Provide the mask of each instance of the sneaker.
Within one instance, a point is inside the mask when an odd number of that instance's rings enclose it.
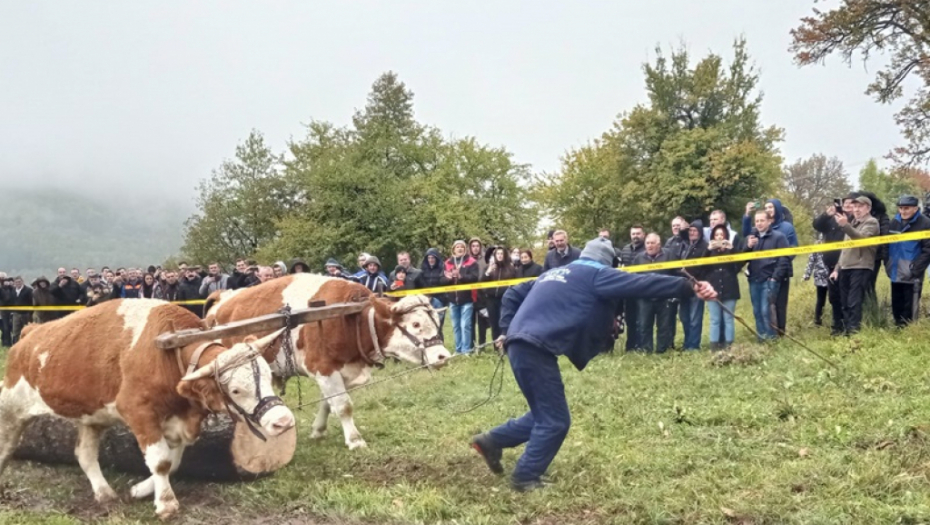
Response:
[[[480,434],[473,437],[471,442],[471,446],[484,460],[490,470],[494,473],[499,475],[503,473],[503,467],[501,463],[502,453],[502,448],[494,445],[485,434]]]
[[[510,486],[514,491],[523,493],[530,492],[548,487],[552,483],[539,479],[527,481],[518,481],[514,479],[510,479]]]

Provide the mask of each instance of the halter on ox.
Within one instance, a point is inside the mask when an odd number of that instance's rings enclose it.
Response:
[[[392,312],[401,316],[418,309],[423,309],[436,329],[436,335],[426,339],[420,339],[415,336],[400,323],[394,326],[419,350],[421,359],[421,366],[427,366],[426,348],[444,344],[441,329],[434,316],[434,308],[427,302],[419,301],[401,310]],[[375,309],[373,305],[369,307],[367,316],[369,331],[374,349],[374,357],[370,356],[364,351],[361,334],[361,318],[359,317],[356,324],[356,344],[362,358],[368,365],[383,369],[386,355],[380,345],[376,328],[375,317]]]
[[[260,371],[257,359],[262,358],[262,354],[252,343],[248,343],[250,351],[223,365],[214,367],[213,378],[219,390],[223,393],[224,401],[228,414],[231,420],[239,419],[233,413],[232,409],[239,413],[251,432],[262,441],[267,441],[267,437],[255,426],[260,424],[261,418],[270,410],[275,407],[284,405],[283,399],[276,395],[262,396],[261,390]],[[250,362],[256,391],[255,396],[259,401],[253,411],[249,413],[232,399],[227,387],[229,380],[222,380],[222,374],[245,364]],[[182,377],[188,377],[198,369],[198,363],[204,351],[211,347],[224,345],[214,341],[210,341],[202,344],[196,348],[186,369],[183,365],[180,347],[175,351]]]

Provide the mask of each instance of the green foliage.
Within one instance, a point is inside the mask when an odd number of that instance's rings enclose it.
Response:
[[[418,251],[413,256],[422,256],[427,247],[434,246],[445,252],[454,239],[477,236],[488,242],[516,245],[532,237],[538,216],[526,189],[529,178],[528,166],[514,163],[508,151],[483,145],[473,138],[445,140],[439,130],[417,123],[413,113],[413,95],[393,73],[386,73],[374,83],[366,107],[355,114],[352,127],[341,129],[327,122],[311,121],[306,138],[290,143],[284,178],[305,197],[292,213],[277,222],[281,233],[270,242],[260,245],[259,256],[266,259],[303,256],[312,267],[321,267],[328,256],[351,261],[361,250],[380,255],[386,264],[400,250]]]
[[[746,201],[771,193],[780,177],[780,159],[776,146],[783,133],[776,127],[763,128],[759,118],[761,95],[757,93],[758,74],[752,66],[743,39],[734,43],[734,57],[727,68],[719,55],[710,54],[692,67],[687,49],[673,51],[670,60],[658,49],[655,63],[644,65],[649,104],[636,106],[597,141],[567,154],[563,159],[561,172],[539,178],[536,194],[560,227],[575,231],[593,232],[604,226],[617,229],[639,221],[652,228],[664,230],[665,223],[677,213],[689,218],[705,217],[714,208],[722,208],[732,216],[739,216]]]
[[[875,160],[871,159],[861,170],[859,176],[859,189],[872,192],[888,206],[893,205],[901,195],[907,194],[920,196],[922,192],[917,182],[902,171],[887,171],[879,169]]]
[[[6,190],[4,203],[0,208],[0,224],[4,225],[0,241],[0,272],[23,275],[29,282],[40,275],[52,276],[59,266],[78,267],[83,273],[87,267],[138,267],[159,264],[169,255],[176,252],[181,244],[180,228],[188,209],[171,200],[149,197],[139,193],[113,193],[94,188],[92,197],[74,189],[57,187],[29,189],[10,188]]]
[[[258,248],[274,239],[277,234],[277,223],[295,206],[299,193],[290,188],[281,173],[281,159],[267,146],[261,133],[253,130],[245,141],[236,147],[235,159],[225,161],[210,177],[199,184],[197,204],[198,211],[187,220],[183,253],[192,262],[206,264],[217,261],[227,263],[255,253]]]

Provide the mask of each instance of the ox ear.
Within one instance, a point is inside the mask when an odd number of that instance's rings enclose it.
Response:
[[[215,359],[208,364],[188,374],[181,378],[181,381],[192,381],[213,375],[216,369],[217,364]]]
[[[218,324],[216,319],[214,315],[210,315],[200,321],[201,330],[209,330],[213,328]]]

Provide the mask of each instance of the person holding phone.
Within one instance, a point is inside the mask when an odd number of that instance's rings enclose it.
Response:
[[[814,230],[822,234],[824,243],[839,242],[845,238],[845,234],[833,218],[841,213],[851,220],[853,199],[850,195],[842,199],[834,199],[833,203],[827,206],[822,214],[814,219],[812,225]],[[827,279],[827,298],[831,306],[832,314],[831,335],[839,335],[845,333],[845,328],[842,311],[842,305],[838,282]],[[822,259],[828,275],[833,273],[839,260],[840,250],[822,252]],[[840,210],[836,208],[836,203],[840,203]]]

